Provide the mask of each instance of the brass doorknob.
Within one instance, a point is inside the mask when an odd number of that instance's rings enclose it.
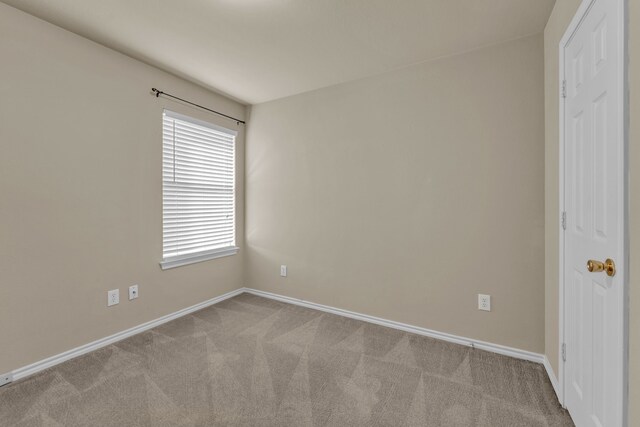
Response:
[[[599,261],[593,260],[589,260],[587,263],[587,268],[589,272],[598,272],[605,271],[607,275],[611,277],[615,275],[616,271],[615,264],[612,259],[606,259],[604,263]]]

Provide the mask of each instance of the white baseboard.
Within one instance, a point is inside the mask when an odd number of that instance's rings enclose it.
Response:
[[[387,327],[434,338],[480,349],[503,355],[538,363],[543,364],[545,359],[544,355],[528,351],[454,335],[384,319],[368,315],[319,304],[295,298],[288,297],[272,293],[249,288],[244,288],[244,292],[280,301],[310,308]]]
[[[267,298],[318,310],[387,327],[434,338],[532,362],[543,364],[558,396],[558,382],[548,360],[544,355],[528,351],[436,331],[338,308],[332,307],[303,300],[249,288],[241,288],[208,300],[123,331],[53,356],[43,360],[15,370],[6,375],[12,375],[12,380],[16,381],[79,356],[83,355],[183,316],[246,292]]]
[[[564,406],[564,404],[560,390],[559,383],[558,379],[551,365],[549,360],[545,354],[544,357],[543,364],[557,397],[559,402]]]
[[[170,321],[243,293],[245,289],[241,288],[222,295],[194,305],[145,323],[67,351],[21,368],[15,370],[11,372],[13,382],[69,360],[101,348],[134,335],[158,326]]]

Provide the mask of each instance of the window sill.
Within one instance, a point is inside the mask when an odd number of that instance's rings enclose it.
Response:
[[[161,270],[165,270],[182,266],[228,256],[235,255],[239,250],[239,248],[235,246],[218,249],[204,253],[190,255],[172,258],[160,262]]]

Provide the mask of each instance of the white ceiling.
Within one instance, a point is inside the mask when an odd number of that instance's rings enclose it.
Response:
[[[1,0],[8,4],[112,48],[244,102],[254,104],[389,71],[404,66],[536,33],[543,30],[555,0]]]

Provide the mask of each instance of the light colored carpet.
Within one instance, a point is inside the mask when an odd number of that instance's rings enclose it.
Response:
[[[407,426],[573,426],[567,414],[559,405],[542,366],[535,364],[246,294],[236,297],[48,370],[0,389],[0,424],[10,426]]]

